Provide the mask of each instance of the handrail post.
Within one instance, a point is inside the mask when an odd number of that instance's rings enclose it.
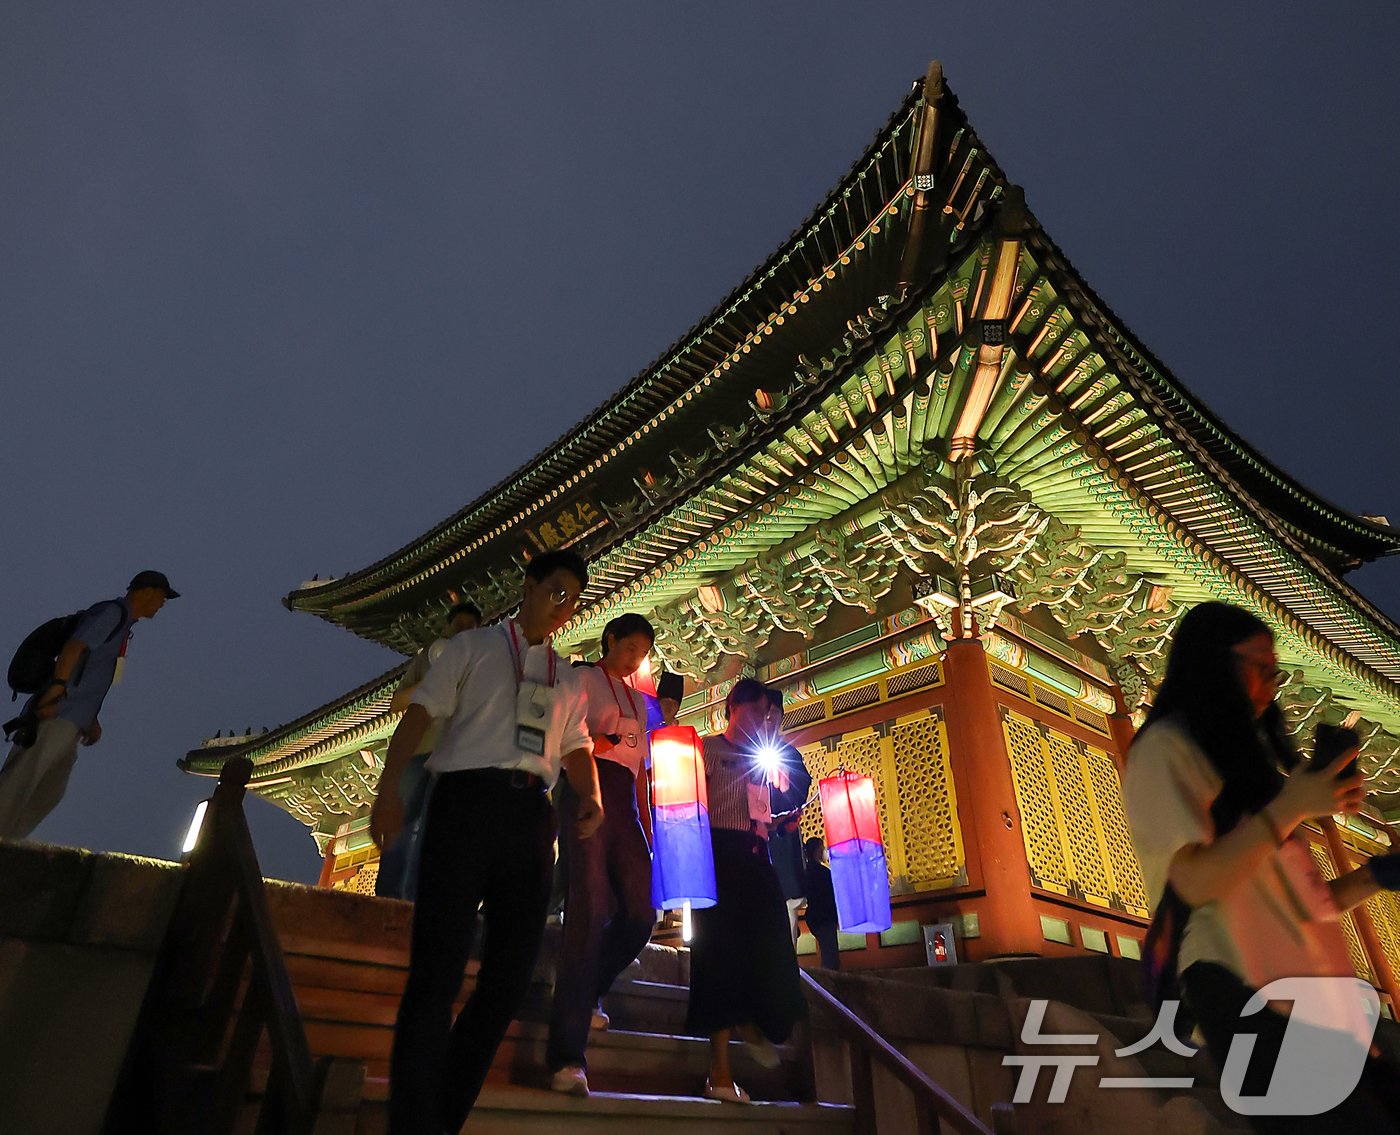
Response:
[[[872,1061],[868,1053],[858,1045],[851,1042],[848,1046],[852,1093],[852,1100],[855,1112],[854,1135],[876,1135],[877,1129],[876,1107]]]
[[[891,1076],[913,1094],[918,1124],[917,1135],[936,1135],[944,1127],[961,1135],[994,1135],[991,1131],[966,1107],[891,1044],[807,972],[800,973],[805,995],[834,1020],[838,1031],[849,1050],[853,1102],[856,1113],[856,1129],[859,1135],[874,1135],[876,1124],[873,1062],[878,1061]],[[930,1125],[921,1117],[925,1113],[931,1114],[933,1121]]]

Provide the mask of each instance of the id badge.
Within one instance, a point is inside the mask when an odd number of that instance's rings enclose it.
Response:
[[[622,717],[617,722],[615,734],[619,739],[615,746],[607,753],[607,758],[624,765],[635,773],[640,768],[644,752],[644,735],[638,722],[634,718]]]
[[[524,752],[539,756],[544,756],[547,729],[552,701],[552,689],[533,682],[523,682],[520,686],[517,698],[516,746]]]
[[[750,820],[765,825],[771,823],[771,804],[769,787],[765,779],[757,783],[750,781],[747,785],[749,813]]]

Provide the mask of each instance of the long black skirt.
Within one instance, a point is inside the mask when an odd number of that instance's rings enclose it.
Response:
[[[784,894],[768,855],[766,841],[748,832],[714,829],[712,834],[717,890],[717,905],[692,912],[690,995],[686,1029],[693,1035],[709,1035],[726,1028],[753,1023],[773,1043],[785,1042],[804,1010],[798,964],[791,938]]]

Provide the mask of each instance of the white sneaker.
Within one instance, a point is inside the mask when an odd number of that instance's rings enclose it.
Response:
[[[585,1070],[580,1065],[568,1065],[556,1071],[553,1075],[551,1083],[551,1089],[558,1092],[579,1097],[587,1097],[589,1093],[589,1086]]]
[[[593,1011],[590,1023],[590,1028],[595,1031],[605,1031],[609,1029],[610,1025],[610,1016],[598,1005]]]

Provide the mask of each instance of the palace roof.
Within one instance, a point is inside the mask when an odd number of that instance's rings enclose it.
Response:
[[[1302,689],[1324,691],[1338,714],[1359,711],[1392,733],[1400,732],[1400,628],[1343,580],[1354,566],[1400,550],[1400,530],[1351,514],[1300,485],[1222,423],[1142,344],[1079,275],[1008,182],[935,70],[915,88],[828,197],[744,282],[609,401],[526,464],[422,537],[350,576],[301,586],[283,601],[408,654],[433,638],[456,598],[472,598],[490,618],[513,607],[525,558],[548,545],[573,544],[590,557],[593,580],[563,641],[583,644],[622,606],[676,616],[678,629],[665,640],[678,652],[697,587],[731,587],[778,629],[809,631],[832,600],[864,605],[910,557],[908,542],[885,522],[888,509],[945,476],[957,447],[976,455],[978,474],[1025,495],[1018,522],[1060,525],[1062,548],[1084,548],[1082,581],[1111,561],[1123,583],[1122,611],[1066,628],[1109,640],[1143,604],[1142,587],[1161,584],[1177,606],[1218,597],[1252,606],[1280,628],[1280,653]],[[263,774],[316,763],[328,730],[387,729],[393,673],[245,747]],[[186,759],[193,772],[217,768],[215,755],[203,748]],[[833,540],[868,568],[845,576]]]

